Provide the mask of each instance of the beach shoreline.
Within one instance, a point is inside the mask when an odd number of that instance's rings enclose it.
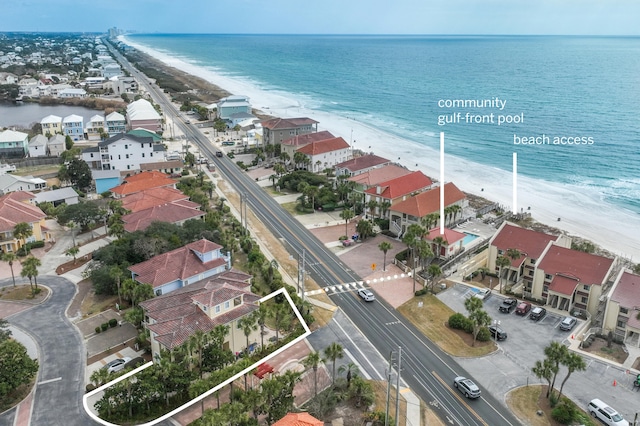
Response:
[[[341,136],[355,148],[365,152],[374,152],[412,170],[420,170],[435,179],[440,179],[439,153],[434,149],[408,141],[400,137],[380,130],[372,124],[359,121],[352,117],[335,115],[308,107],[303,99],[292,99],[284,93],[262,90],[248,82],[232,78],[173,56],[133,42],[121,35],[120,40],[168,67],[201,79],[225,92],[249,96],[257,112],[284,118],[307,116],[320,122],[317,130],[328,130],[337,136]],[[560,229],[568,234],[588,240],[614,254],[631,260],[640,256],[640,218],[632,212],[616,211],[616,218],[610,218],[610,206],[576,188],[519,176],[518,183],[518,212],[529,212],[535,220],[547,226]],[[453,182],[463,191],[492,200],[511,210],[512,176],[508,171],[482,166],[471,161],[447,155],[445,157],[445,182]],[[445,148],[447,143],[447,136],[445,132]]]

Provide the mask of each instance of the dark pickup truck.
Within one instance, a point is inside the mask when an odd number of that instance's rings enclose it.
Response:
[[[514,298],[506,298],[503,302],[499,308],[499,311],[503,313],[509,313],[514,309],[515,309],[518,304],[518,301]]]

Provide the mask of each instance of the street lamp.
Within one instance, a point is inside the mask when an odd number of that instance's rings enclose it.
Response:
[[[500,325],[501,322],[498,320],[493,320],[493,324],[495,327],[495,333],[494,337],[496,345],[497,345],[498,339],[498,329]]]

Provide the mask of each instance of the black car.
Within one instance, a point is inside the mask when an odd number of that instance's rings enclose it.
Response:
[[[489,330],[492,338],[497,340],[499,341],[508,339],[507,338],[507,332],[497,326],[493,325],[489,327]]]
[[[503,302],[499,308],[499,311],[503,313],[509,313],[513,310],[515,309],[518,304],[518,303],[517,299],[513,298],[506,298]]]
[[[532,310],[530,315],[529,317],[531,320],[538,321],[545,317],[546,315],[546,309],[541,307],[537,307]]]

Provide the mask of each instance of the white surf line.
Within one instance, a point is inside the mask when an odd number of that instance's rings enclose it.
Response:
[[[512,212],[514,214],[518,214],[517,203],[517,152],[513,152],[512,165],[513,170],[512,183],[512,196],[513,198],[512,203],[513,207]]]
[[[359,347],[351,338],[350,336],[343,328],[338,322],[336,319],[334,322],[340,329],[347,338],[354,346],[362,356],[367,362],[372,369],[378,376],[380,379],[384,379],[384,378],[377,370],[371,362],[365,355]],[[355,327],[355,324],[352,325]]]
[[[37,383],[39,385],[41,385],[54,382],[61,381],[62,379],[62,377],[58,377],[58,378],[51,379],[42,381]]]

